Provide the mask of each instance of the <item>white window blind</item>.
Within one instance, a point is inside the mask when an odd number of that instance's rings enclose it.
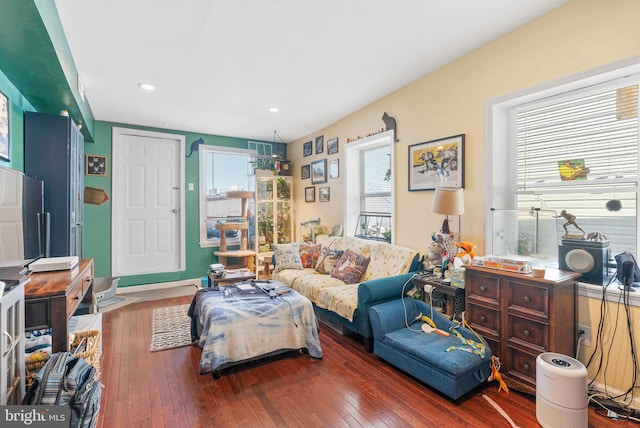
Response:
[[[363,171],[362,178],[362,211],[370,213],[384,213],[391,214],[391,208],[392,183],[390,175],[391,148],[387,145],[363,151],[362,154]]]
[[[511,173],[510,192],[518,209],[536,208],[568,211],[577,217],[578,225],[587,232],[601,232],[609,238],[613,254],[626,250],[637,252],[637,206],[639,125],[638,116],[638,86],[640,76],[615,81],[513,107],[509,111],[513,144],[510,144],[513,169]]]

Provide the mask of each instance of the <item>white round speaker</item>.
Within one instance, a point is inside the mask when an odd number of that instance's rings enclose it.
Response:
[[[585,273],[589,272],[594,268],[596,263],[594,257],[590,253],[583,249],[573,249],[566,254],[565,259],[566,264],[572,271],[580,273]]]

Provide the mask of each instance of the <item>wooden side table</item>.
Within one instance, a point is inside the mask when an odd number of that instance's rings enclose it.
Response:
[[[237,271],[239,272],[227,273],[223,278],[215,278],[212,272],[208,276],[208,287],[212,287],[216,288],[220,286],[227,286],[235,283],[253,279],[257,278],[254,272],[248,271]]]
[[[452,319],[459,319],[462,313],[465,309],[465,290],[461,288],[452,286],[448,283],[444,282],[440,279],[435,277],[421,277],[420,276],[412,278],[412,284],[417,287],[423,288],[426,285],[430,285],[437,291],[446,296],[446,310],[445,314],[449,316]]]

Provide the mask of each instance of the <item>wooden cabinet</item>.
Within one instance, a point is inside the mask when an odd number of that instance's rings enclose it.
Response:
[[[529,274],[521,274],[473,266],[468,266],[466,272],[466,317],[472,328],[486,339],[494,355],[499,356],[502,366],[501,371],[507,380],[507,385],[526,392],[535,393],[536,377],[536,357],[542,352],[555,352],[574,357],[577,339],[577,280],[580,274],[551,269],[547,269],[544,278],[537,278]]]
[[[52,327],[52,352],[67,351],[68,347],[69,319],[77,310],[81,304],[87,305],[91,314],[95,311],[96,304],[93,289],[93,270],[94,266],[93,259],[82,259],[77,266],[70,270],[66,270],[50,272],[30,273],[30,281],[25,288],[25,329],[30,330]]]
[[[0,333],[3,337],[0,341],[0,405],[19,405],[25,392],[25,382],[24,375],[25,371],[24,322],[24,282],[21,282],[3,294],[0,299]]]
[[[41,179],[45,182],[45,211],[51,214],[50,233],[50,257],[76,255],[81,257],[83,253],[84,189],[84,139],[73,120],[65,116],[28,112],[24,113],[24,173]]]

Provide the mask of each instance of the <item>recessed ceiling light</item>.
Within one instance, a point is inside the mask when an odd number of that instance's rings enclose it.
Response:
[[[270,112],[275,113],[279,112],[279,109],[277,107],[273,107],[269,109]]]
[[[138,85],[141,89],[145,90],[150,91],[154,90],[155,88],[152,84],[143,82],[139,82]]]

